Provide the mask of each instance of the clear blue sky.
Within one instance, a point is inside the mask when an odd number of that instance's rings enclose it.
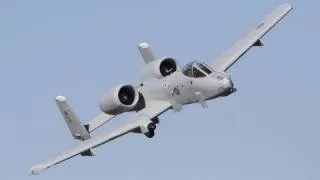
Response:
[[[1,95],[0,112],[2,145],[0,151],[0,180],[41,179],[53,180],[62,179],[75,179],[79,180],[98,179],[146,179],[161,180],[165,179],[206,180],[320,180],[320,158],[319,129],[320,125],[319,106],[319,61],[320,3],[314,0],[306,1],[291,0],[295,8],[294,12],[265,38],[265,47],[252,50],[245,56],[230,71],[235,84],[239,91],[232,96],[209,102],[209,109],[202,109],[198,104],[187,108],[181,113],[170,112],[163,115],[155,137],[151,140],[139,135],[126,136],[96,149],[99,155],[91,159],[79,157],[70,160],[37,176],[28,176],[27,171],[31,165],[41,162],[76,143],[72,139],[54,102],[54,96],[65,95],[82,120],[87,120],[98,113],[97,101],[100,95],[114,85],[120,83],[139,84],[139,76],[143,64],[135,45],[143,40],[149,42],[157,56],[172,56],[178,59],[181,65],[193,60],[211,61],[225,50],[236,40],[258,22],[277,5],[288,1],[277,0],[259,1],[173,1],[90,1],[42,1],[2,0],[0,4],[0,67]],[[125,123],[129,116],[122,116],[100,131],[106,131]]]

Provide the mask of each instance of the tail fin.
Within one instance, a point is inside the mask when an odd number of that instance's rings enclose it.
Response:
[[[141,42],[143,43],[138,44],[138,48],[142,57],[146,64],[151,62],[155,60],[155,58],[152,52],[151,47],[145,42]]]
[[[87,129],[86,128],[77,117],[69,106],[65,97],[61,96],[57,96],[56,98],[56,102],[59,108],[72,135],[75,139],[82,140],[82,141],[90,138],[90,135]]]

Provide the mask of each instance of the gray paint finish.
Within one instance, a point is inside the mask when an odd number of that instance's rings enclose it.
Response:
[[[147,133],[151,132],[150,126],[153,122],[152,120],[171,108],[175,110],[181,110],[182,106],[193,103],[199,103],[206,108],[205,100],[215,99],[214,98],[226,96],[235,92],[234,86],[230,76],[224,72],[261,38],[266,33],[293,9],[291,5],[286,4],[280,6],[246,37],[242,39],[222,58],[217,61],[212,67],[213,69],[211,74],[207,74],[202,77],[194,78],[186,75],[184,71],[179,68],[176,72],[168,76],[161,78],[152,75],[155,73],[150,73],[148,78],[148,73],[145,74],[143,80],[143,86],[137,87],[137,91],[141,93],[144,97],[146,102],[146,107],[142,110],[136,113],[134,117],[135,122],[124,125],[110,133],[106,133],[99,136],[93,137],[82,142],[70,149],[43,163],[33,166],[30,170],[30,174],[38,174],[46,169],[73,157],[92,148],[94,148],[128,133]],[[85,133],[82,125],[67,105],[64,98],[58,97],[59,106],[64,115],[69,128],[74,136],[86,137],[90,134]],[[154,65],[157,63],[152,63],[153,56],[147,55],[142,51],[143,60],[147,63],[143,68],[150,68],[150,65]],[[197,69],[201,64],[193,63],[190,67]],[[148,44],[142,44],[150,50]],[[197,70],[204,74],[201,69]],[[68,111],[68,115],[64,114]]]

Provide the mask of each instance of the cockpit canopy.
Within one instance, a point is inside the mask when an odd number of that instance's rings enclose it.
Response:
[[[198,62],[197,61],[193,61],[193,62],[187,64],[183,69],[183,74],[189,77],[198,78],[205,77],[216,71],[213,71],[207,64]]]

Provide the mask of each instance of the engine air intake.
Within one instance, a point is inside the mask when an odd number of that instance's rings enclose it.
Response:
[[[133,104],[133,103],[135,99],[135,89],[131,86],[124,86],[119,90],[118,97],[121,103],[126,104],[124,105],[129,105]]]
[[[174,59],[170,58],[167,58],[163,60],[160,65],[160,71],[161,75],[165,77],[166,76],[170,75],[171,74],[177,70],[177,65]]]

